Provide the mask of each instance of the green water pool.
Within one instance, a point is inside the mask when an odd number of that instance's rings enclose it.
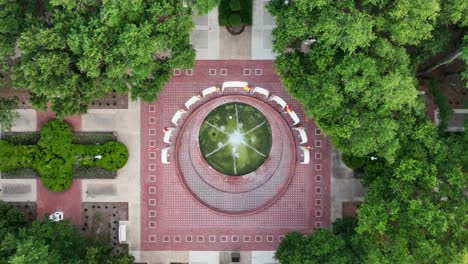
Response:
[[[272,142],[271,129],[269,124],[264,115],[255,108],[249,105],[241,103],[229,103],[220,106],[213,110],[205,119],[201,126],[199,136],[200,148],[203,156],[209,165],[216,170],[221,173],[232,176],[239,176],[247,174],[259,168],[264,162],[270,153]]]

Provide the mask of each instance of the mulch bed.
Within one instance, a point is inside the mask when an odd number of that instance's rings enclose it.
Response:
[[[128,109],[128,95],[119,94],[112,92],[106,96],[98,99],[92,100],[89,106],[89,109]],[[11,98],[18,97],[18,109],[31,109],[33,108],[29,100],[30,97],[28,91],[24,90],[20,90],[9,88],[0,88],[0,98]]]
[[[18,209],[20,211],[21,211],[25,218],[28,223],[32,223],[33,221],[37,219],[37,206],[35,202],[7,202],[7,204]]]
[[[109,244],[113,247],[113,254],[128,254],[128,244],[120,244],[118,238],[119,221],[128,221],[128,203],[124,202],[84,202],[82,206],[83,223],[82,230],[86,237],[97,239]]]
[[[357,215],[357,211],[362,203],[362,202],[357,201],[355,202],[342,202],[342,218],[348,217],[352,217]]]

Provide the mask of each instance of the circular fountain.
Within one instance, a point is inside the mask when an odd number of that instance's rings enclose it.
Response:
[[[294,138],[288,125],[280,113],[266,103],[250,96],[236,95],[226,95],[210,100],[192,112],[180,129],[175,148],[176,166],[180,180],[197,201],[209,208],[223,214],[249,214],[266,208],[280,197],[293,177],[296,161],[296,151]]]
[[[246,104],[236,102],[222,105],[213,110],[205,119],[200,128],[199,137],[200,147],[203,157],[209,165],[220,173],[232,176],[238,176],[245,175],[254,171],[262,165],[270,153],[272,142],[271,129],[269,124],[264,115],[254,107]]]

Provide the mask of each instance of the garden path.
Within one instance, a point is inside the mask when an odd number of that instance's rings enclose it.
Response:
[[[59,211],[64,213],[64,218],[71,220],[74,225],[82,225],[82,198],[81,191],[82,185],[81,180],[73,180],[73,184],[70,188],[63,192],[58,193],[49,191],[43,186],[41,180],[37,179],[36,181],[37,195],[36,199],[38,216],[48,215]],[[45,112],[37,112],[36,117],[36,122],[37,130],[39,130],[45,122],[55,118],[55,114],[51,112],[43,113]],[[81,116],[76,115],[75,116],[64,118],[72,127],[74,131],[81,131]]]

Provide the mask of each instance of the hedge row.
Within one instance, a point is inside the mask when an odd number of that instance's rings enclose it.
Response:
[[[72,137],[72,144],[102,144],[106,143],[110,141],[116,141],[117,137],[115,133],[111,132],[73,132]],[[12,144],[19,145],[33,145],[37,144],[40,138],[40,132],[2,132],[1,139],[6,141]]]
[[[74,164],[72,170],[72,177],[79,179],[111,179],[116,178],[117,174],[116,171],[112,171],[96,166],[78,165]],[[72,140],[72,144],[87,144],[98,145],[117,140],[116,134],[112,132],[73,132]],[[40,132],[3,132],[1,139],[6,141],[11,144],[20,145],[32,145],[37,144],[40,138]],[[25,179],[38,178],[39,174],[34,169],[26,168],[19,168],[7,171],[1,173],[1,177],[9,179],[21,178]]]
[[[72,180],[72,174],[73,166],[84,165],[90,167],[100,167],[110,171],[116,171],[126,164],[128,157],[128,152],[125,146],[119,142],[114,141],[110,141],[102,145],[80,145],[72,144],[72,131],[70,126],[63,121],[54,120],[45,124],[41,131],[39,140],[36,145],[14,145],[4,140],[0,140],[0,171],[9,171],[21,168],[27,168],[34,169],[40,175],[43,185],[48,189],[52,191],[62,191],[70,187]],[[101,156],[101,159],[96,159],[97,156]]]

